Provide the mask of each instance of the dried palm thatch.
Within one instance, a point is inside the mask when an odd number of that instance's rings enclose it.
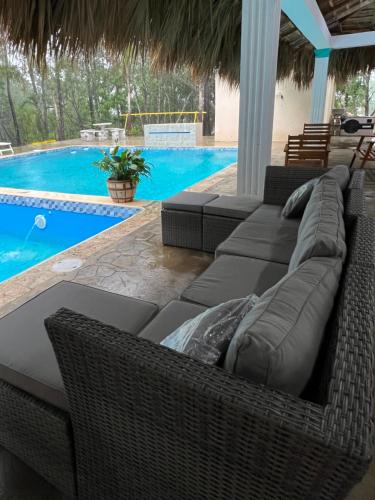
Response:
[[[240,48],[241,0],[141,0],[1,0],[0,5],[0,29],[5,32],[7,39],[13,46],[33,57],[38,63],[42,62],[48,53],[75,55],[82,52],[89,55],[102,45],[113,54],[118,54],[126,50],[134,57],[146,51],[154,57],[155,65],[164,69],[172,69],[176,66],[184,64],[191,67],[198,75],[208,75],[214,69],[232,81],[238,80]]]
[[[170,70],[182,65],[189,66],[195,75],[203,77],[215,71],[232,83],[237,84],[239,80],[241,26],[241,0],[0,0],[0,30],[4,32],[7,39],[14,47],[32,57],[36,62],[42,63],[48,53],[74,56],[81,53],[90,55],[103,46],[114,55],[127,51],[133,59],[140,54],[151,54],[156,68]],[[312,79],[314,58],[312,46],[306,43],[299,49],[281,38],[279,54],[278,78],[282,79],[292,75],[298,86],[307,86]],[[331,74],[342,80],[358,71],[375,67],[375,48],[336,51],[333,55],[330,70]]]

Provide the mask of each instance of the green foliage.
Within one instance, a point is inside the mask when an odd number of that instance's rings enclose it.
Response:
[[[125,149],[119,153],[119,146],[117,146],[108,153],[103,150],[103,159],[93,162],[94,166],[109,174],[109,178],[112,180],[125,181],[131,181],[134,186],[138,183],[141,176],[149,177],[151,174],[150,166],[141,155],[141,150],[137,150],[133,151],[129,149]]]
[[[375,75],[367,72],[368,73],[359,73],[354,77],[349,79],[346,83],[337,85],[336,90],[335,103],[335,107],[340,108],[345,108],[347,112],[353,115],[365,115],[367,116],[375,114]]]
[[[47,66],[43,72],[37,68],[21,54],[9,51],[9,47],[0,44],[0,140],[17,143],[17,126],[21,144],[52,139],[60,140],[78,138],[81,129],[92,128],[92,124],[98,122],[111,122],[114,127],[124,127],[124,118],[120,115],[127,112],[146,112],[189,111],[198,109],[199,84],[192,79],[188,69],[177,69],[170,73],[161,72],[154,73],[150,59],[139,57],[134,64],[130,64],[127,54],[114,58],[102,51],[97,53],[89,59],[79,56],[73,61],[66,56],[57,60],[51,56],[47,59]],[[127,134],[143,135],[143,126],[154,118],[134,118],[129,125]],[[213,117],[214,103],[214,95],[210,95],[209,106]],[[15,124],[9,101],[9,92],[14,105]],[[11,87],[6,87],[8,78]],[[213,118],[211,119],[211,131],[213,126]]]

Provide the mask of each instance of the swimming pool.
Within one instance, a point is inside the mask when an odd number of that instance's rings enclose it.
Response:
[[[0,160],[0,187],[78,194],[107,196],[106,179],[106,174],[92,166],[92,162],[102,157],[101,148],[95,147],[70,147],[61,149],[28,154],[5,158]],[[162,200],[202,180],[229,165],[237,161],[237,148],[143,148],[143,155],[152,166],[152,175],[150,179],[143,178],[138,185],[136,199],[155,200]]]
[[[37,264],[48,258],[93,236],[125,220],[137,213],[139,209],[123,207],[119,208],[106,205],[56,201],[33,198],[0,195],[0,282],[5,280]]]

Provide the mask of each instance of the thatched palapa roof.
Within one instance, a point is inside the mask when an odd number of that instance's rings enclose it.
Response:
[[[0,29],[12,45],[41,62],[49,52],[74,55],[79,53],[92,54],[99,47],[103,46],[113,53],[121,54],[125,49],[133,56],[143,52],[151,54],[157,67],[170,70],[179,65],[189,65],[197,76],[210,75],[214,70],[234,84],[239,82],[241,22],[241,0],[0,0]],[[278,79],[292,75],[299,85],[307,85],[312,79],[314,62],[313,47],[283,14],[281,25],[281,34],[279,54]],[[375,29],[375,2],[371,0],[317,0],[333,34],[355,32]],[[333,51],[330,64],[330,73],[341,81],[360,70],[364,71],[375,68],[375,46],[365,48]]]

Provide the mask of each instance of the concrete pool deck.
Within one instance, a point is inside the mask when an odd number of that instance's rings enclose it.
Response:
[[[53,263],[62,259],[61,254],[5,282],[0,285],[0,317],[58,281],[67,280],[92,286],[118,293],[152,301],[162,306],[170,300],[177,297],[187,285],[209,265],[213,257],[209,254],[171,247],[164,247],[161,242],[160,202],[148,202],[143,204],[144,210],[133,218],[65,252],[64,257],[79,257],[84,261],[82,268],[69,273],[57,274],[51,270]],[[208,191],[232,195],[236,193],[236,167],[230,167],[219,172],[190,188],[191,190]],[[21,476],[27,477],[36,499],[62,500],[59,494],[51,490],[50,486],[28,469],[24,470],[26,466],[17,464],[6,476],[9,483],[12,473],[18,481]],[[373,462],[363,481],[348,495],[347,500],[360,500],[373,498],[375,487],[375,463]],[[366,188],[369,214],[375,217],[375,170],[367,170]],[[330,160],[330,165],[349,164],[352,153],[347,149],[333,149]],[[272,164],[284,164],[283,143],[274,143]],[[0,463],[7,463],[13,459],[4,450],[0,450]],[[47,193],[46,196],[61,199],[57,193]],[[74,196],[64,194],[74,201]],[[0,481],[5,480],[0,473]],[[25,195],[30,196],[31,192],[27,191]],[[21,499],[31,498],[26,495]],[[11,496],[16,499],[21,497]]]

